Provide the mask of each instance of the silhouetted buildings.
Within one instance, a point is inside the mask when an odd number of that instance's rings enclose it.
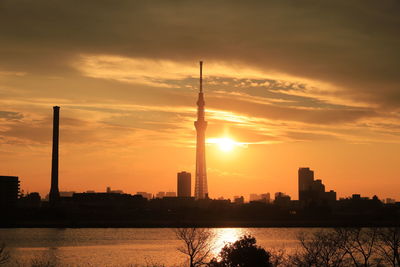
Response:
[[[107,187],[106,189],[106,193],[115,193],[122,194],[125,193],[121,190],[112,190],[111,187]]]
[[[203,227],[229,226],[246,227],[275,226],[335,226],[339,225],[360,226],[370,223],[388,225],[400,216],[400,205],[394,204],[384,204],[375,196],[371,199],[355,194],[350,198],[338,200],[334,208],[322,206],[301,206],[297,200],[291,200],[290,196],[280,192],[276,193],[273,204],[259,199],[245,204],[243,196],[235,196],[233,202],[225,199],[196,199],[192,197],[168,197],[164,192],[164,197],[147,199],[140,195],[136,195],[100,192],[102,193],[75,193],[70,197],[60,197],[56,208],[49,208],[48,202],[40,202],[40,196],[36,193],[32,193],[18,199],[18,205],[12,212],[8,212],[8,222],[0,219],[0,226],[29,227],[47,226],[56,227],[168,227],[194,226]]]
[[[169,192],[165,192],[165,197],[176,197],[177,196],[176,192],[170,191]]]
[[[165,192],[159,192],[156,194],[156,198],[157,198],[161,199],[165,197]]]
[[[195,189],[195,199],[203,199],[208,198],[208,193],[207,178],[206,167],[205,144],[205,133],[207,126],[207,121],[205,121],[205,104],[203,91],[202,84],[202,66],[203,62],[200,60],[200,90],[198,96],[197,107],[198,105],[197,115],[197,119],[194,123],[196,130],[197,135],[196,142],[196,166]]]
[[[270,203],[271,199],[270,198],[270,193],[265,193],[260,195],[261,197],[260,201],[267,203]]]
[[[240,196],[234,196],[234,203],[237,204],[244,204],[244,197],[242,196],[238,197]]]
[[[19,190],[19,185],[20,183],[18,177],[14,176],[0,176],[0,206],[3,210],[4,209],[10,208],[16,206],[17,200],[18,200],[20,191]]]
[[[367,197],[363,197],[359,194],[353,194],[352,197],[346,198],[341,198],[337,201],[336,206],[335,213],[341,216],[355,217],[360,216],[361,218],[367,216],[374,216],[378,215],[381,216],[387,212],[391,210],[386,208],[394,205],[390,205],[392,204],[385,205],[376,195],[371,198]],[[400,215],[400,208],[398,209],[398,215]],[[395,221],[396,216],[391,218]],[[397,209],[392,209],[393,212]],[[400,216],[398,217],[400,220]],[[354,218],[355,220],[358,218]]]
[[[298,173],[298,178],[299,200],[302,205],[326,205],[328,204],[333,205],[336,200],[336,192],[332,190],[328,192],[325,192],[325,187],[321,180],[314,180],[314,172],[308,168],[299,168]]]
[[[250,194],[249,199],[250,202],[256,201],[266,203],[270,203],[270,193],[265,193],[261,194]]]
[[[282,192],[277,192],[276,194],[275,192],[275,197],[274,204],[278,206],[289,207],[291,203],[291,197]]]
[[[171,191],[167,192],[162,191],[158,192],[155,196],[155,198],[161,199],[167,197],[175,197],[177,196],[176,192]]]
[[[123,206],[127,207],[140,206],[144,206],[147,201],[143,196],[138,194],[136,195],[125,194],[113,193],[74,193],[70,201],[71,205],[77,205],[81,207],[108,207]]]
[[[61,198],[62,197],[72,197],[74,193],[77,193],[74,191],[61,191],[59,193]]]
[[[59,196],[58,180],[59,154],[59,113],[60,107],[54,105],[53,110],[53,133],[52,154],[52,158],[51,181],[51,186],[50,191],[49,198],[51,205],[55,205],[55,203],[59,200],[60,194]]]
[[[135,194],[140,195],[144,198],[149,200],[150,199],[152,198],[152,194],[151,193],[143,192],[138,192]]]
[[[385,201],[386,204],[395,204],[396,202],[396,200],[391,198],[386,198]]]
[[[177,174],[177,196],[180,197],[191,197],[191,174],[187,172],[183,171]]]
[[[260,200],[258,199],[260,198],[258,194],[255,194],[253,193],[249,195],[249,202]]]
[[[40,194],[36,192],[33,192],[21,197],[20,197],[18,201],[18,205],[19,207],[28,208],[40,208],[41,206],[41,199]]]

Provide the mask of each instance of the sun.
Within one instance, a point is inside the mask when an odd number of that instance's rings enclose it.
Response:
[[[235,145],[235,143],[232,139],[228,138],[220,138],[217,144],[218,144],[218,146],[221,151],[228,152],[232,151]]]
[[[216,138],[208,139],[207,142],[209,143],[216,144],[221,151],[226,152],[230,152],[237,146],[237,142],[236,142],[232,139],[228,137],[225,137],[221,138]]]

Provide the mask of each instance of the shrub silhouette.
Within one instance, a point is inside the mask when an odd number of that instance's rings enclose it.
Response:
[[[223,247],[217,258],[212,259],[209,265],[211,267],[255,267],[253,266],[262,267],[272,267],[270,260],[270,255],[267,251],[260,247],[256,245],[256,239],[250,235],[248,236],[244,236],[240,239],[233,243],[229,243]]]

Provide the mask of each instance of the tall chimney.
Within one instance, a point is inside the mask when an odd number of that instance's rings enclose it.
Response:
[[[60,107],[54,105],[53,109],[54,113],[53,114],[53,137],[52,156],[52,160],[51,181],[51,186],[49,198],[51,206],[52,205],[54,205],[59,199],[58,177],[58,163],[59,133],[59,113]]]

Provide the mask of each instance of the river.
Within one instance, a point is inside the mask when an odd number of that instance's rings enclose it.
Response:
[[[0,243],[5,243],[12,257],[7,266],[16,266],[16,260],[20,263],[28,263],[35,259],[49,260],[57,263],[59,267],[86,266],[91,266],[95,267],[106,266],[112,267],[117,266],[153,266],[157,264],[167,266],[180,266],[185,260],[185,256],[176,249],[183,243],[177,239],[173,229],[169,228],[67,228],[63,229],[51,228],[20,228],[16,229],[0,229]],[[316,231],[316,228],[211,228],[214,236],[211,243],[213,247],[212,254],[216,255],[227,242],[233,242],[243,235],[253,235],[257,240],[257,244],[268,250],[273,249],[284,249],[289,252],[295,250],[298,246],[297,237],[299,233]]]

